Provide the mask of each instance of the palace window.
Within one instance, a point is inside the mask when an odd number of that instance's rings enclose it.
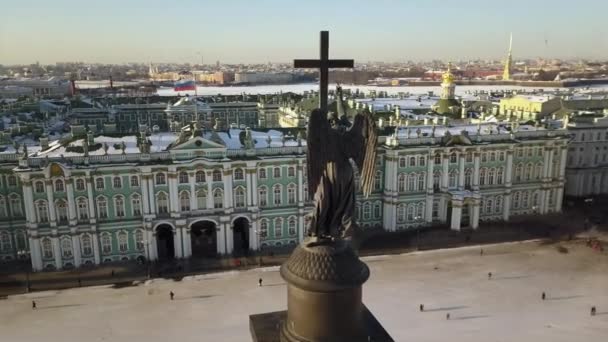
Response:
[[[518,164],[515,171],[515,180],[516,182],[520,182],[522,178],[523,169],[523,165],[522,164]]]
[[[101,235],[101,241],[102,251],[104,254],[108,254],[112,252],[112,242],[111,237],[109,233],[105,233]]]
[[[155,177],[156,183],[156,185],[165,185],[166,183],[166,177],[164,173],[157,173]]]
[[[244,174],[243,169],[239,168],[236,168],[234,172],[234,179],[237,180],[244,180]]]
[[[382,207],[381,202],[375,202],[374,204],[373,211],[373,215],[374,219],[378,219],[381,218],[382,214]]]
[[[472,170],[470,169],[466,169],[465,174],[465,187],[466,189],[470,189],[472,184]]]
[[[222,180],[222,173],[219,169],[215,169],[212,174],[212,178],[213,182],[221,182]]]
[[[407,190],[408,191],[413,191],[415,190],[416,182],[416,174],[414,173],[412,173],[408,175]]]
[[[404,168],[407,167],[406,158],[404,157],[400,157],[399,160],[399,166],[400,168]]]
[[[522,196],[522,207],[524,208],[528,208],[529,206],[529,192],[525,191]]]
[[[426,164],[426,157],[424,156],[420,156],[418,160],[419,161],[418,164],[420,166],[425,166]]]
[[[17,185],[17,180],[15,176],[11,175],[9,175],[7,179],[8,185],[9,186],[13,187]]]
[[[43,238],[42,241],[42,248],[43,256],[46,260],[47,259],[53,258],[53,249],[51,240],[48,238]]]
[[[135,231],[134,237],[136,246],[136,250],[140,251],[144,250],[145,246],[144,245],[144,232],[141,230],[139,229]]]
[[[190,211],[190,200],[189,193],[186,191],[182,191],[180,195],[180,211],[182,212],[186,212]]]
[[[189,181],[188,173],[183,171],[179,173],[179,183],[182,184],[187,184]]]
[[[26,233],[22,231],[17,231],[15,235],[16,245],[16,249],[18,250],[22,250],[26,248],[27,248],[27,242]]]
[[[418,177],[418,189],[419,191],[423,191],[425,186],[426,174],[426,173],[422,172],[424,173],[419,174]]]
[[[434,201],[433,203],[432,210],[432,217],[434,218],[438,218],[439,216],[439,202]]]
[[[35,192],[38,193],[44,193],[45,191],[45,187],[43,182],[41,181],[37,181],[35,184]]]
[[[295,167],[291,166],[289,167],[288,168],[288,177],[295,177]]]
[[[61,180],[56,180],[55,183],[55,191],[58,192],[63,192],[65,191],[64,186],[64,182]]]
[[[12,247],[10,234],[6,231],[2,231],[1,233],[0,231],[0,251],[4,252],[8,252],[10,251]]]
[[[260,179],[266,179],[267,177],[266,170],[265,168],[261,168],[260,170],[259,168],[258,175]]]
[[[411,167],[415,167],[416,165],[416,157],[413,157],[413,156],[409,158],[409,166]]]
[[[496,160],[496,152],[492,151],[491,153],[490,151],[490,162],[495,162]]]
[[[494,212],[498,214],[502,212],[502,203],[503,199],[502,196],[497,196],[496,199],[494,207]]]
[[[280,178],[281,178],[281,168],[277,167],[274,167],[273,170],[273,178],[277,179]]]
[[[195,175],[196,179],[196,183],[204,183],[206,181],[205,177],[205,173],[202,171],[197,171]]]
[[[205,190],[199,190],[197,193],[197,208],[200,209],[206,209],[207,207],[207,202],[206,204],[207,198],[207,194]]]
[[[504,174],[502,166],[501,168],[498,168],[497,173],[496,180],[496,184],[503,184],[503,176]]]
[[[61,239],[61,245],[62,257],[65,258],[71,258],[73,254],[72,247],[72,242],[70,238],[66,237]]]
[[[5,198],[2,196],[0,196],[0,217],[4,218],[7,217],[7,211]]]
[[[532,200],[532,204],[535,208],[536,207],[539,205],[539,194],[537,191],[533,193]]]
[[[122,252],[127,252],[128,250],[128,235],[126,232],[122,231],[117,234],[118,236],[118,243],[119,251]]]
[[[85,181],[84,180],[79,178],[78,180],[77,178],[75,182],[76,186],[76,190],[79,191],[85,191],[86,189]]]
[[[214,208],[216,209],[223,208],[223,191],[220,189],[215,189],[213,194],[214,204]]]
[[[295,217],[290,217],[288,221],[288,234],[291,236],[295,236],[297,232],[296,226],[297,228],[297,222]]]
[[[122,178],[117,176],[113,178],[113,186],[115,189],[119,189],[122,188]]]
[[[68,221],[68,212],[67,203],[63,200],[58,200],[56,203],[56,208],[58,220],[59,222],[63,223]]]
[[[159,214],[167,214],[168,212],[168,204],[167,195],[162,192],[157,195],[157,210]]]
[[[243,187],[237,187],[234,191],[234,197],[235,207],[238,208],[243,208],[246,206],[245,201],[245,191]]]
[[[486,161],[487,163],[487,154],[488,153],[485,152],[481,153],[481,162],[485,163]]]
[[[98,178],[96,178],[96,190],[103,190],[104,188],[104,179],[100,177]]]
[[[503,162],[504,160],[505,162],[505,152],[501,151],[500,153],[499,151],[499,161]]]
[[[473,156],[471,152],[467,152],[465,159],[466,162],[469,163],[473,162]]]
[[[441,165],[441,159],[442,159],[440,154],[436,154],[434,158],[434,164],[437,165]]]
[[[402,173],[398,175],[398,191],[401,192],[405,192],[406,190],[406,174]]]
[[[493,168],[489,170],[488,175],[488,185],[494,185],[495,178],[495,174],[496,170]]]
[[[370,220],[372,216],[372,207],[370,202],[365,202],[363,205],[363,219],[366,220]]]
[[[80,198],[77,200],[78,216],[79,220],[86,220],[89,218],[88,205],[88,200],[84,198]]]
[[[93,254],[92,241],[90,235],[86,234],[81,236],[81,248],[83,256],[88,257],[86,256],[90,256]]]
[[[296,202],[296,186],[293,184],[291,184],[287,186],[288,204],[295,204]]]
[[[520,207],[520,203],[521,193],[519,192],[515,192],[513,196],[513,208],[515,209],[519,209]]]
[[[532,179],[532,175],[533,169],[532,164],[527,164],[525,170],[525,178],[524,176],[525,181],[530,181]]]
[[[133,216],[137,217],[141,216],[142,212],[141,205],[141,199],[139,195],[137,194],[135,194],[131,196],[131,204],[132,206]]]
[[[485,202],[485,213],[490,214],[492,213],[493,209],[493,200],[490,198],[488,198]]]
[[[125,214],[124,197],[120,195],[114,198],[115,213],[117,218],[118,217],[121,218],[121,217],[125,217]]]
[[[413,204],[409,204],[407,208],[407,215],[406,220],[410,222],[413,221],[414,221],[415,209],[415,205]]]
[[[268,192],[266,187],[264,186],[263,186],[258,189],[258,193],[259,205],[260,207],[264,207],[267,206],[268,202]]]
[[[378,191],[381,190],[382,178],[382,173],[381,171],[377,171],[374,180],[374,190]]]
[[[439,171],[435,171],[433,175],[433,187],[435,191],[438,191],[440,187],[441,181],[441,172]]]
[[[416,219],[419,220],[423,220],[425,215],[425,204],[424,202],[420,202],[419,204],[418,202],[417,208]]]
[[[450,163],[457,163],[457,154],[454,152],[450,154]]]
[[[448,183],[449,188],[455,188],[457,185],[458,172],[457,171],[453,171],[449,173],[449,185]]]
[[[266,238],[268,235],[268,222],[266,219],[262,219],[260,222],[260,237],[262,238]]]
[[[283,219],[281,218],[275,218],[274,221],[274,234],[275,238],[279,238],[282,237],[283,229]]]
[[[48,206],[46,201],[40,200],[42,201],[38,201],[36,206],[37,208],[38,220],[43,223],[48,222],[49,218],[48,217]]]
[[[104,219],[108,217],[107,202],[107,201],[105,197],[99,197],[97,200],[97,204],[98,214],[99,218]]]
[[[138,176],[134,176],[136,175],[130,177],[130,186],[133,187],[139,187],[139,180]]]
[[[278,184],[273,187],[273,203],[275,206],[280,205],[281,205],[282,199],[282,189],[281,185]]]
[[[397,208],[397,221],[401,223],[406,221],[406,205],[402,203],[403,204],[399,204]]]
[[[13,216],[17,217],[21,217],[22,215],[22,207],[21,200],[19,196],[20,195],[13,194],[11,195],[10,196],[10,204]]]
[[[303,193],[304,201],[310,201],[311,199],[309,195],[308,183],[304,183],[303,186]]]

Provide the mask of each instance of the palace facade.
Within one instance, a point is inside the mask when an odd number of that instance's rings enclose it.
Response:
[[[313,207],[307,191],[305,141],[283,137],[280,132],[241,130],[200,132],[194,127],[177,135],[170,133],[121,137],[91,136],[52,143],[44,150],[22,153],[0,153],[0,259],[10,260],[29,250],[34,271],[61,269],[126,260],[163,260],[175,258],[202,258],[295,245],[304,238],[307,215]],[[509,133],[494,123],[478,126],[417,126],[398,129],[389,136],[380,137],[374,192],[367,198],[358,196],[357,217],[363,230],[379,227],[392,232],[443,223],[456,230],[466,227],[477,229],[481,221],[506,220],[515,215],[560,212],[563,194],[568,132],[523,126]]]

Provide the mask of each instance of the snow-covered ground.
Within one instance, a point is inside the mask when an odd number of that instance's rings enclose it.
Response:
[[[543,342],[605,341],[608,333],[608,253],[600,254],[580,243],[567,245],[569,253],[559,254],[554,245],[540,245],[536,242],[484,246],[484,255],[480,256],[478,247],[390,256],[364,258],[371,269],[371,278],[364,286],[364,301],[396,341]],[[0,302],[0,340],[9,342],[30,341],[147,341],[206,341],[239,342],[251,340],[248,328],[248,314],[286,309],[286,286],[275,268],[190,277],[180,282],[168,280],[153,280],[150,284],[119,289],[96,287],[37,293],[10,297]],[[598,315],[591,318],[589,311],[592,305],[597,306]],[[31,310],[31,299],[37,300],[38,310]],[[265,286],[257,287],[257,277],[263,277]],[[168,300],[171,289],[177,295],[174,301]],[[419,303],[425,305],[425,312],[418,312]],[[547,301],[540,300],[543,290],[547,295]],[[451,319],[446,321],[446,313],[450,313]],[[488,271],[494,274],[488,281]]]

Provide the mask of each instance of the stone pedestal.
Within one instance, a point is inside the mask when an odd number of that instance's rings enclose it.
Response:
[[[306,239],[294,251],[290,257],[281,267],[281,275],[287,283],[288,308],[286,312],[279,312],[250,316],[250,327],[254,342],[280,341],[285,342],[346,342],[393,341],[367,308],[362,304],[362,285],[369,277],[369,267],[360,261],[349,242],[342,240],[335,241]]]

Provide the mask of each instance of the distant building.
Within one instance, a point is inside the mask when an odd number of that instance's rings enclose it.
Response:
[[[293,74],[289,73],[266,73],[244,72],[239,73],[235,73],[234,81],[235,83],[258,84],[280,84],[289,83],[293,81]]]
[[[516,95],[508,98],[501,98],[499,106],[500,114],[510,120],[524,121],[535,120],[548,116],[560,109],[562,105],[559,97],[555,97],[551,95]]]
[[[10,79],[0,80],[0,96],[8,97],[11,92],[25,95],[40,96],[64,96],[70,94],[69,82],[66,80],[54,77],[44,79]],[[31,93],[28,91],[23,90],[26,89],[31,89]]]
[[[280,104],[276,103],[258,102],[258,117],[259,127],[263,128],[267,128],[280,127],[279,118],[279,110],[281,106]]]
[[[163,103],[153,103],[149,104],[143,103],[138,104],[128,104],[114,105],[113,109],[115,112],[115,121],[120,132],[137,132],[139,129],[139,125],[145,125],[151,129],[157,125],[162,132],[168,130],[168,125],[166,115],[167,104]]]

